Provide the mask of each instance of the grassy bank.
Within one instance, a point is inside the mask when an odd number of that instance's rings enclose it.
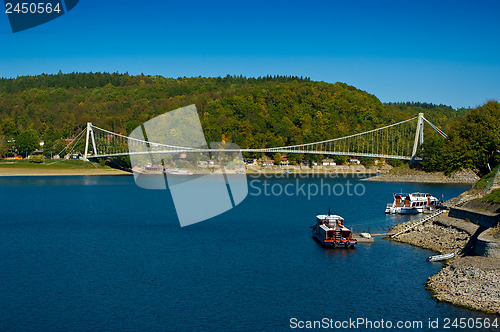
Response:
[[[127,173],[110,167],[91,162],[85,162],[81,160],[75,159],[68,160],[64,159],[54,160],[49,159],[42,163],[34,163],[27,160],[0,160],[0,176],[28,176],[32,175],[36,176],[53,175],[106,175],[127,174]]]
[[[49,159],[42,163],[31,162],[28,160],[0,160],[0,168],[13,169],[21,168],[24,169],[57,169],[55,170],[62,169],[109,169],[109,166],[101,166],[97,163],[87,162],[77,159]]]
[[[494,176],[496,172],[496,170],[494,170],[489,173],[481,177],[481,179],[476,183],[475,188],[482,190],[486,188],[487,185],[492,181]]]
[[[481,201],[488,203],[493,203],[500,204],[500,190],[497,190],[481,198]]]
[[[479,180],[475,186],[475,188],[480,189],[478,190],[483,190],[495,180],[495,175],[497,171],[495,168],[494,170],[484,176]],[[500,190],[497,189],[481,198],[479,200],[483,202],[500,204]]]

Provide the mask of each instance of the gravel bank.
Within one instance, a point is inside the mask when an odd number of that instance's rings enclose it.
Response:
[[[411,230],[396,237],[392,240],[410,244],[442,253],[454,252],[456,255],[454,259],[448,261],[449,265],[445,267],[437,274],[429,278],[427,287],[436,299],[472,309],[500,314],[500,290],[498,286],[500,281],[500,260],[491,257],[465,256],[465,254],[473,252],[474,239],[479,233],[479,226],[467,221],[448,217],[446,213],[430,221],[418,226]],[[395,233],[405,227],[406,223],[397,226],[390,230],[390,233]]]
[[[463,171],[457,172],[447,177],[443,172],[426,172],[414,170],[406,170],[402,171],[398,170],[380,174],[363,180],[364,181],[394,182],[413,183],[459,183],[474,184],[480,179],[474,172],[465,170]]]
[[[479,226],[473,223],[449,217],[445,213],[429,221],[424,223],[403,234],[399,235],[391,240],[410,244],[435,251],[441,253],[448,253],[453,252],[456,254],[461,254],[463,250],[467,245],[471,238],[478,230]],[[403,223],[391,229],[389,233],[395,233],[403,229],[409,223]]]
[[[500,289],[498,286],[500,283],[500,260],[490,257],[470,256],[456,259],[448,266],[443,269],[437,274],[429,278],[427,285],[434,297],[438,300],[452,303],[461,306],[477,310],[500,314]]]

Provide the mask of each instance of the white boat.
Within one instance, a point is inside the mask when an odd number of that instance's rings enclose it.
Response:
[[[428,210],[435,210],[439,204],[439,200],[435,197],[428,193],[422,193],[417,192],[409,194],[394,194],[394,202],[391,204],[387,204],[385,212],[387,214],[413,214],[422,213]]]
[[[166,174],[173,175],[193,175],[194,173],[192,171],[188,170],[180,170],[177,168],[173,170],[168,170],[167,169]]]
[[[429,262],[434,262],[439,261],[446,260],[454,257],[455,254],[453,252],[451,253],[439,255],[430,256],[425,260]]]

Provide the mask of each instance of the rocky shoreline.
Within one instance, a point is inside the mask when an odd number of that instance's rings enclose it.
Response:
[[[422,171],[405,169],[404,171],[398,170],[392,171],[385,173],[381,173],[376,176],[364,179],[363,181],[397,182],[414,183],[447,183],[474,184],[480,179],[474,172],[467,170],[456,172],[450,175],[446,175],[442,172],[426,172]]]
[[[474,245],[478,236],[484,229],[471,222],[449,217],[446,212],[439,216],[414,228],[409,231],[389,239],[394,241],[406,243],[435,251],[442,254],[454,252],[456,256],[447,262],[441,271],[428,279],[427,288],[435,299],[451,303],[460,306],[489,313],[500,314],[500,289],[498,285],[500,281],[500,260],[496,257],[474,256]],[[390,233],[394,234],[403,229],[411,222],[398,225],[391,229]]]
[[[479,226],[470,222],[448,217],[447,212],[437,217],[393,238],[391,240],[397,241],[432,250],[442,254],[453,252],[458,255],[463,251],[473,236],[479,228]],[[390,230],[390,233],[396,233],[405,228],[411,222],[407,222],[396,226]]]
[[[457,258],[437,274],[429,278],[426,286],[437,300],[447,302],[464,307],[489,313],[500,314],[500,289],[498,286],[500,282],[500,261],[492,257],[467,256]]]

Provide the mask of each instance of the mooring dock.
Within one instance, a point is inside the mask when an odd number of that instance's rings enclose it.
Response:
[[[361,233],[353,233],[352,236],[353,239],[356,239],[358,244],[365,244],[374,243],[374,239],[373,235],[369,238],[362,237],[360,234]]]

